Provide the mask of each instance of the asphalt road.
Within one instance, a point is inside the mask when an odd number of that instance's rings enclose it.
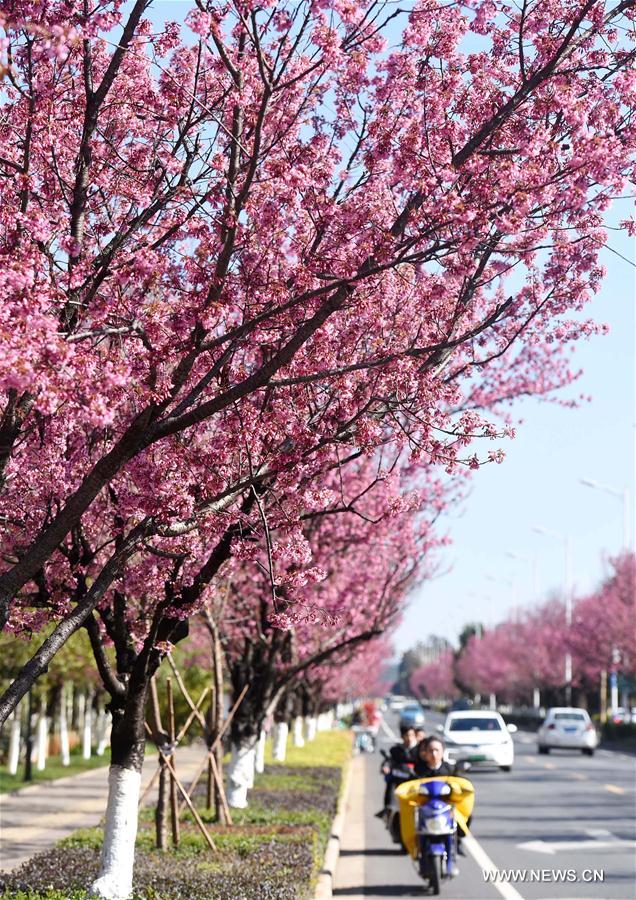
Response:
[[[502,897],[506,900],[633,900],[636,896],[636,757],[601,749],[591,758],[574,751],[552,751],[549,756],[538,756],[535,735],[521,732],[515,735],[515,764],[511,773],[485,769],[468,773],[477,791],[472,829],[475,842],[464,841],[468,854],[460,860],[460,875],[442,886],[442,895],[450,900],[489,900]],[[423,896],[423,885],[409,858],[396,850],[382,822],[372,816],[382,805],[383,782],[379,774],[380,754],[363,754],[358,763],[358,778],[364,782],[356,820],[344,833],[340,875],[336,874],[334,897],[396,897]],[[496,869],[500,878],[505,870],[518,870],[516,881],[485,883],[484,870]],[[427,714],[427,730],[432,731],[444,716]],[[397,716],[386,713],[387,729],[397,731]],[[381,734],[380,746],[388,747],[392,742],[388,734]]]

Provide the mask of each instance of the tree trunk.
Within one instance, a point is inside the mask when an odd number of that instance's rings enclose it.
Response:
[[[25,758],[24,781],[28,782],[32,781],[32,762],[33,740],[32,720],[33,716],[33,703],[32,692],[29,690],[28,697],[26,732],[25,747]]]
[[[38,718],[37,727],[36,750],[36,769],[39,771],[44,771],[46,764],[48,745],[48,720],[46,714],[46,701],[42,697]]]
[[[265,748],[267,735],[264,729],[261,730],[256,748],[255,763],[255,773],[260,774],[264,773],[265,761]]]
[[[135,686],[129,684],[127,698],[112,698],[111,709],[113,721],[111,736],[111,764],[109,774],[109,789],[104,831],[104,839],[100,870],[90,889],[89,896],[113,900],[125,900],[132,892],[135,839],[137,832],[140,786],[145,747],[145,708],[148,680],[144,678]]]
[[[284,762],[286,757],[286,751],[288,734],[289,730],[287,722],[278,722],[275,727],[274,733],[273,754],[273,759],[279,762]]]
[[[229,806],[240,809],[248,807],[247,798],[247,790],[253,786],[254,780],[254,771],[256,756],[256,736],[250,738],[246,736],[241,743],[232,745],[232,754],[228,772],[229,788],[227,798]]]
[[[21,708],[19,705],[12,714],[7,767],[10,775],[16,775],[19,763],[21,740]]]
[[[168,845],[167,839],[168,806],[170,790],[170,779],[167,767],[163,759],[160,759],[160,768],[157,803],[155,813],[156,843],[157,849],[165,851]]]
[[[306,716],[305,719],[305,737],[307,742],[313,741],[316,736],[317,724],[315,716]]]
[[[211,726],[209,735],[210,745],[216,740],[222,728],[224,717],[223,651],[218,628],[215,618],[211,616],[207,618],[210,625],[212,640],[212,659],[213,693],[212,703],[210,708]],[[226,818],[225,811],[221,796],[221,787],[214,779],[213,798],[216,821],[222,824],[226,824]],[[223,781],[223,745],[220,741],[214,752],[214,756],[219,780]],[[212,764],[208,764],[208,779],[212,778]]]
[[[305,743],[303,732],[303,716],[296,716],[293,725],[293,745],[296,747],[304,747]]]
[[[92,750],[92,734],[93,712],[93,697],[92,693],[88,693],[85,702],[82,741],[82,754],[84,759],[87,760],[91,758]]]
[[[83,734],[84,722],[85,717],[86,697],[82,691],[75,694],[75,701],[73,719],[73,727],[80,735]]]
[[[109,716],[104,707],[103,698],[101,694],[99,699],[95,732],[96,744],[96,755],[103,756],[108,742],[108,734]]]

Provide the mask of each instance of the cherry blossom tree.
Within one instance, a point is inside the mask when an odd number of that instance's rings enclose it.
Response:
[[[218,624],[224,635],[225,653],[235,699],[247,688],[247,693],[232,723],[233,758],[229,771],[231,805],[244,806],[247,802],[246,792],[252,782],[255,747],[263,721],[274,712],[286,693],[301,691],[305,715],[316,716],[324,691],[321,684],[336,667],[347,665],[362,646],[377,639],[401,614],[408,590],[416,578],[424,577],[429,555],[436,544],[430,521],[422,514],[420,493],[396,494],[399,483],[393,478],[369,478],[369,469],[377,471],[377,466],[365,460],[343,480],[340,470],[333,477],[332,489],[324,491],[336,501],[329,507],[306,516],[303,532],[291,531],[278,540],[271,555],[278,573],[271,579],[266,556],[260,566],[235,568],[231,563],[229,596]],[[282,526],[286,509],[276,513]],[[276,519],[273,515],[270,524],[276,536]],[[262,555],[262,548],[254,547],[252,554]],[[310,559],[318,564],[307,570]]]
[[[3,720],[71,634],[85,624],[114,701],[111,823],[126,843],[117,799],[138,776],[144,748],[137,735],[149,677],[168,645],[181,637],[225,565],[251,600],[254,621],[275,578],[269,524],[277,505],[287,504],[286,540],[292,555],[277,562],[293,595],[289,607],[267,609],[269,625],[303,635],[302,604],[329,608],[363,576],[318,580],[320,548],[303,536],[303,518],[330,509],[321,494],[325,474],[385,450],[428,472],[436,466],[450,474],[502,456],[498,449],[478,454],[473,443],[500,437],[488,414],[520,394],[545,394],[574,380],[564,346],[596,329],[577,314],[601,281],[602,214],[630,171],[635,135],[630,110],[634,54],[622,36],[633,29],[634,5],[626,0],[554,0],[522,9],[472,0],[460,6],[421,0],[400,18],[380,2],[308,1],[295,5],[216,0],[193,9],[183,36],[172,22],[156,30],[145,16],[152,0],[100,2],[10,0],[0,12],[3,87],[0,230],[3,351],[0,361],[0,516],[3,522],[0,622],[15,632],[58,624],[0,701]],[[400,598],[406,571],[365,556],[357,544],[350,554],[371,572],[356,613],[372,633],[385,597]],[[402,35],[390,51],[382,39],[399,19]],[[129,871],[111,845],[110,872]],[[102,647],[115,641],[115,669]],[[397,549],[400,539],[381,530],[382,540]],[[107,877],[95,889],[110,897]],[[422,499],[444,507],[442,495]]]
[[[608,671],[616,667],[629,676],[636,676],[636,641],[634,633],[634,622],[636,618],[636,561],[633,555],[624,554],[611,562],[612,571],[596,592],[575,602],[569,643],[573,658],[573,674],[575,682],[584,688],[597,687],[602,670]]]
[[[439,659],[423,664],[413,673],[410,680],[411,689],[414,695],[431,699],[447,699],[457,695],[458,691],[455,682],[454,664],[455,658],[452,650],[448,649],[440,654]]]
[[[35,580],[43,578],[73,531],[113,485],[127,500],[120,543],[91,587],[88,616],[134,543],[158,527],[207,514],[262,473],[298,464],[314,446],[339,441],[372,447],[389,434],[452,471],[473,434],[493,434],[475,410],[521,393],[546,392],[572,379],[560,345],[594,329],[570,318],[600,282],[601,215],[629,171],[634,134],[626,99],[633,85],[633,52],[622,40],[633,24],[633,3],[580,0],[523,7],[472,0],[460,7],[424,0],[412,5],[398,46],[386,52],[382,36],[392,16],[381,3],[352,4],[338,0],[300,3],[292,13],[274,4],[204,2],[188,17],[193,43],[172,22],[155,32],[145,15],[151,0],[136,0],[124,18],[121,0],[96,5],[54,0],[37,7],[15,0],[3,6],[4,92],[2,174],[3,302],[6,342],[1,373],[5,402],[1,427],[5,572],[0,577],[1,620]],[[506,290],[511,271],[521,273],[524,287]],[[471,53],[466,40],[476,32],[484,48]]]

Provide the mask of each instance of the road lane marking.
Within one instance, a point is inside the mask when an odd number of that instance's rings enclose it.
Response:
[[[388,736],[392,740],[397,742],[398,738],[396,734],[390,727],[382,717],[380,720],[380,726]]]
[[[602,786],[608,791],[612,793],[619,794],[621,795],[625,793],[625,789],[621,787],[611,784],[606,784]]]
[[[576,780],[588,780],[587,776],[580,773],[572,772],[574,773],[568,773],[567,776],[569,779]]]
[[[543,764],[545,769],[549,769],[552,770],[556,768],[555,764],[547,762]]]
[[[472,834],[467,834],[462,841],[463,846],[483,872],[488,871],[499,872],[498,868]],[[490,882],[490,885],[496,889],[505,900],[525,900],[522,896],[510,883],[495,881]]]
[[[636,840],[625,840],[616,838],[612,840],[606,840],[592,839],[590,840],[582,839],[570,841],[548,842],[539,840],[521,843],[516,845],[518,849],[550,855],[554,855],[559,851],[583,850],[582,851],[602,849],[625,849],[636,847]]]
[[[524,761],[529,762],[536,765],[538,762],[536,758],[532,756],[530,756],[524,755],[523,757]]]

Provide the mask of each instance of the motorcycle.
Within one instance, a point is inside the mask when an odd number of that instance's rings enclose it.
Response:
[[[413,779],[413,762],[408,762],[401,766],[397,765],[386,751],[382,749],[381,753],[384,759],[381,769],[386,783],[391,784],[393,788],[390,795],[390,802],[385,814],[385,824],[392,838],[393,842],[401,845],[403,850],[407,852],[401,838],[400,823],[400,809],[395,788],[400,785]]]
[[[420,875],[434,895],[439,895],[444,880],[458,875],[457,858],[458,825],[465,834],[468,830],[467,821],[471,814],[474,802],[474,788],[468,779],[456,776],[440,776],[432,778],[413,780],[400,784],[395,791],[400,810],[399,818],[402,843],[409,853]]]

